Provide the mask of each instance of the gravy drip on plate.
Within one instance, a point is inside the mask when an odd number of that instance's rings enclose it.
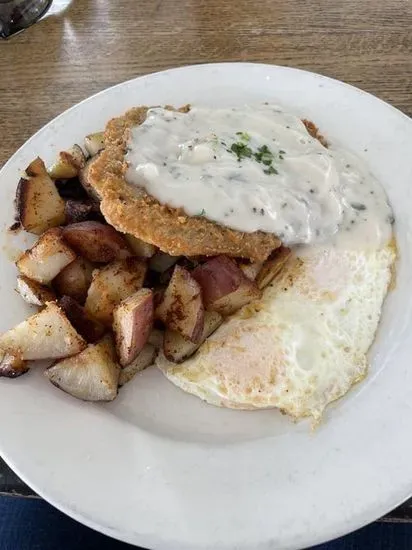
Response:
[[[311,137],[300,119],[270,104],[261,106],[218,109],[193,107],[188,114],[157,108],[150,108],[144,123],[130,130],[126,159],[128,166],[126,177],[129,182],[140,186],[163,204],[182,209],[190,216],[203,216],[220,224],[244,232],[262,231],[276,234],[287,245],[329,243],[346,247],[364,247],[377,248],[389,241],[392,231],[393,216],[384,191],[377,181],[360,160],[345,150],[323,147],[319,141]]]

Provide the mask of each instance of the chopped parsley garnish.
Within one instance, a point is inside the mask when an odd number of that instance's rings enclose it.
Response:
[[[202,209],[200,213],[196,215],[199,216],[204,216],[206,213],[205,209]]]
[[[260,147],[259,147],[257,151],[259,151],[254,154],[256,161],[261,162],[266,165],[270,165],[272,162],[274,157],[273,154],[267,146],[268,145],[264,145]]]
[[[273,166],[274,160],[283,160],[285,152],[286,151],[280,150],[276,158],[274,154],[267,145],[261,145],[255,152],[248,144],[251,138],[248,133],[239,131],[235,133],[241,139],[231,145],[231,147],[227,151],[236,155],[238,162],[246,158],[250,158],[267,167],[262,170],[267,175],[278,174],[278,170]]]
[[[236,154],[239,162],[243,158],[250,158],[252,155],[252,149],[245,144],[243,143],[233,143],[231,146],[230,151]]]
[[[240,136],[240,139],[246,142],[246,143],[250,141],[251,137],[250,136],[247,132],[236,132],[236,135]]]
[[[272,166],[270,166],[266,169],[264,169],[264,173],[268,175],[277,174],[278,174],[278,171]]]

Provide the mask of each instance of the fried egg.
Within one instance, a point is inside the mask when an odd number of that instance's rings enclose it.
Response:
[[[169,380],[182,389],[214,405],[238,409],[278,408],[296,419],[307,417],[319,419],[327,404],[341,397],[357,382],[364,378],[368,369],[367,353],[374,339],[380,318],[382,305],[389,287],[396,251],[394,244],[390,243],[378,249],[370,250],[312,247],[301,251],[292,257],[279,277],[264,291],[262,299],[241,309],[227,320],[199,349],[195,355],[179,365],[170,362],[160,353],[156,363]]]

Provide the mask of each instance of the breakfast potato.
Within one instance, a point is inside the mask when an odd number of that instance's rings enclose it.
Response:
[[[65,223],[65,205],[46,169],[43,161],[38,157],[27,167],[26,171],[28,178],[21,178],[16,191],[16,199],[15,201],[18,219],[25,230],[31,233],[39,235],[48,229]]]
[[[94,271],[92,283],[89,288],[85,305],[86,310],[95,318],[106,326],[111,326],[113,318],[113,310],[121,301],[134,293],[142,287],[146,272],[147,266],[145,261],[136,257],[132,257],[124,260],[115,261],[101,269]]]
[[[134,360],[120,371],[119,382],[119,387],[122,386],[131,380],[135,375],[148,367],[153,364],[156,356],[156,350],[154,346],[149,344],[146,344]]]
[[[22,360],[33,360],[59,358],[71,356],[83,350],[87,345],[85,341],[77,332],[73,327],[60,307],[55,302],[48,302],[45,308],[6,332],[0,336],[0,348],[8,352],[12,355],[20,355]]]
[[[89,172],[92,167],[94,162],[99,159],[99,153],[86,162],[85,166],[80,170],[79,175],[79,180],[84,189],[89,197],[96,203],[100,203],[100,198],[97,193],[94,189],[90,182]]]
[[[162,330],[158,329],[154,328],[149,335],[148,339],[148,343],[154,346],[156,350],[162,349],[163,345],[164,336],[165,332]]]
[[[0,350],[0,377],[12,378],[16,378],[28,372],[29,368],[27,362],[22,359],[20,352],[11,352],[4,350]]]
[[[284,266],[291,255],[291,249],[284,247],[280,247],[272,253],[268,260],[265,261],[256,279],[256,283],[259,289],[262,289],[269,285],[274,278],[279,274]]]
[[[149,269],[154,271],[158,273],[163,273],[175,264],[179,260],[179,256],[171,256],[165,253],[159,251],[153,255],[150,260],[149,265]]]
[[[53,287],[60,296],[66,295],[71,297],[81,304],[84,304],[86,299],[88,290],[92,281],[92,276],[94,268],[92,263],[82,257],[77,258],[68,265],[53,279],[52,284]]]
[[[65,179],[60,179],[54,180],[54,184],[60,196],[64,201],[71,200],[84,200],[89,198],[89,197],[80,182],[78,177],[73,178]]]
[[[145,242],[129,234],[125,234],[124,236],[130,248],[135,255],[140,257],[149,258],[153,257],[156,252],[157,248],[155,246]]]
[[[216,311],[223,315],[230,315],[251,301],[260,298],[261,292],[253,281],[246,277],[235,261],[225,256],[218,256],[207,261],[193,270],[192,275],[201,287],[203,295],[203,299],[206,309]]]
[[[104,147],[104,132],[98,132],[91,134],[87,135],[84,140],[84,146],[88,154],[92,157],[99,153]]]
[[[255,281],[257,276],[261,270],[262,266],[263,266],[263,262],[255,262],[239,261],[238,266],[246,277],[252,281]]]
[[[17,281],[16,290],[24,300],[28,303],[32,305],[39,306],[43,306],[46,302],[50,302],[56,300],[56,296],[54,292],[48,287],[28,278],[24,276],[18,276]]]
[[[59,307],[63,310],[70,322],[79,334],[89,343],[93,343],[99,340],[106,331],[105,327],[103,325],[93,318],[88,313],[82,306],[69,296],[64,296],[58,300]]]
[[[166,287],[164,286],[158,286],[154,288],[153,289],[153,296],[155,310],[158,307],[163,300],[166,289]],[[145,285],[148,286],[150,285]]]
[[[90,261],[100,263],[105,263],[126,258],[132,255],[124,237],[111,226],[95,221],[84,221],[71,224],[63,228],[63,236],[66,242],[79,254]]]
[[[146,343],[153,326],[154,311],[153,302],[153,295],[151,289],[142,288],[132,295],[122,301],[113,311],[113,327],[115,338],[117,352],[121,366],[125,366],[133,362]]]
[[[81,169],[85,166],[86,160],[85,154],[79,145],[76,144],[67,151],[63,151],[59,153],[58,159],[54,165],[50,168],[49,173],[50,177],[54,179],[67,179],[76,177],[79,173]]]
[[[220,326],[223,320],[222,316],[219,313],[211,311],[206,311],[204,315],[204,324],[201,336],[198,342],[194,343],[184,338],[177,332],[170,330],[166,330],[164,337],[163,348],[164,356],[170,361],[177,363],[182,362],[193,354],[207,338],[209,336]]]
[[[89,200],[80,200],[68,199],[65,203],[65,218],[67,224],[72,224],[88,220],[90,216],[94,211],[94,207],[93,203]]]
[[[61,228],[53,228],[47,230],[34,245],[32,248],[24,252],[21,257],[17,260],[16,265],[21,274],[33,280],[43,284],[50,283],[55,276],[76,258],[75,252],[67,245],[63,239],[63,233]]]
[[[184,337],[195,343],[199,341],[202,333],[204,321],[204,308],[202,300],[202,295],[200,286],[187,270],[176,264],[172,277],[161,302],[156,309],[156,317],[162,321],[168,329],[176,331]]]
[[[112,401],[117,395],[120,368],[116,361],[113,342],[111,336],[106,336],[96,344],[91,344],[79,354],[57,362],[45,371],[45,375],[53,385],[74,397],[86,401]]]

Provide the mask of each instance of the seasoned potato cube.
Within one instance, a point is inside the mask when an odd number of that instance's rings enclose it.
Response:
[[[62,179],[54,180],[54,184],[61,198],[66,202],[65,206],[66,208],[66,216],[67,214],[67,200],[83,200],[90,199],[80,182],[79,178],[77,176],[76,178]],[[72,223],[66,220],[66,223]]]
[[[48,287],[28,278],[24,276],[19,276],[17,279],[17,284],[16,289],[23,299],[28,303],[32,305],[39,306],[43,306],[46,302],[50,302],[56,300],[56,297],[53,291]]]
[[[202,288],[203,299],[206,309],[216,311],[224,315],[230,315],[248,303],[255,299],[260,298],[261,293],[255,283],[246,277],[242,271],[236,264],[234,260],[224,256],[220,256],[211,259],[193,270],[192,275]]]
[[[147,341],[153,326],[154,309],[153,306],[153,295],[151,290],[143,288],[124,300],[114,309],[113,316],[113,328],[115,336],[116,348],[119,359],[122,366],[126,366],[134,360],[140,352]]]
[[[85,166],[80,170],[79,175],[79,179],[81,184],[86,192],[93,201],[98,203],[100,202],[100,198],[97,193],[94,189],[90,182],[89,173],[92,167],[94,162],[99,158],[99,155],[97,154],[86,162]]]
[[[80,352],[86,347],[86,343],[73,327],[60,307],[54,302],[46,303],[46,307],[38,313],[33,315],[13,328],[9,330],[0,336],[0,348],[8,352],[12,355],[16,355],[20,356],[22,360],[34,360],[67,357]]]
[[[76,254],[63,240],[61,228],[53,228],[46,231],[32,248],[23,253],[16,263],[20,273],[32,280],[45,284],[49,283],[56,275],[76,258]]]
[[[82,149],[79,145],[76,144],[67,151],[63,151],[59,153],[58,159],[49,170],[50,177],[54,179],[68,179],[76,177],[85,165],[86,159]]]
[[[204,310],[200,286],[187,270],[176,264],[172,277],[161,302],[156,309],[156,317],[162,321],[170,330],[176,331],[184,337],[194,342],[198,342],[202,334],[204,319]]]
[[[59,307],[63,310],[70,322],[79,334],[89,343],[93,343],[99,340],[106,331],[104,326],[89,315],[83,307],[72,298],[68,296],[63,296],[58,302]]]
[[[269,285],[274,278],[279,274],[284,266],[291,255],[291,249],[284,247],[280,247],[273,252],[269,258],[269,259],[265,261],[259,273],[256,278],[256,283],[259,289],[262,289]]]
[[[148,338],[148,343],[154,346],[157,351],[163,347],[164,334],[165,334],[163,330],[155,329],[153,329],[150,334]]]
[[[11,352],[0,349],[0,377],[15,378],[20,376],[29,371],[29,367],[26,361],[22,360],[20,352]]]
[[[118,383],[120,368],[116,362],[113,344],[111,337],[107,336],[97,343],[89,345],[84,351],[73,357],[59,361],[50,367],[45,371],[45,375],[49,380],[55,386],[76,398],[87,401],[112,401],[117,396],[118,388]]]
[[[86,310],[95,318],[106,326],[111,326],[113,318],[113,310],[121,301],[137,291],[142,287],[147,268],[146,261],[132,257],[124,260],[115,261],[101,269],[94,272],[92,282],[89,288],[85,306]]]
[[[26,231],[39,235],[51,227],[59,226],[65,222],[65,205],[48,173],[42,160],[39,157],[30,164],[26,170],[28,178],[21,178],[16,191],[16,204],[17,214],[21,224]]]
[[[220,326],[223,320],[222,316],[219,313],[211,311],[206,311],[204,317],[204,327],[200,338],[198,342],[194,343],[182,337],[179,333],[167,329],[164,336],[163,349],[165,357],[170,361],[177,363],[182,362],[194,353],[206,339],[209,336]]]
[[[104,132],[98,132],[96,133],[90,134],[85,137],[84,144],[86,150],[91,157],[92,157],[99,153],[105,147],[104,140]]]
[[[163,273],[175,264],[179,260],[179,256],[171,256],[165,253],[159,251],[153,255],[150,260],[149,264],[149,268],[154,271],[158,273]]]
[[[153,364],[156,356],[156,350],[154,346],[149,344],[146,344],[135,359],[127,366],[122,369],[121,370],[119,378],[119,386],[122,386],[131,380],[135,375],[148,367]]]
[[[238,265],[241,270],[246,277],[252,281],[255,281],[257,276],[261,270],[262,266],[263,266],[263,262],[253,262],[241,261]]]
[[[134,255],[145,258],[151,258],[156,252],[157,248],[153,245],[145,242],[129,234],[125,234],[124,236],[128,244]]]
[[[94,210],[94,206],[90,199],[82,200],[67,199],[65,205],[65,215],[67,224],[72,224],[82,222],[88,220],[90,216]]]
[[[118,259],[123,259],[132,255],[122,234],[118,233],[112,226],[95,221],[84,221],[69,225],[63,228],[63,236],[66,242],[79,254],[91,262],[106,263]]]
[[[76,259],[68,265],[53,279],[52,283],[53,287],[60,296],[66,295],[71,297],[81,304],[84,304],[92,280],[93,266],[88,260],[80,257]]]

